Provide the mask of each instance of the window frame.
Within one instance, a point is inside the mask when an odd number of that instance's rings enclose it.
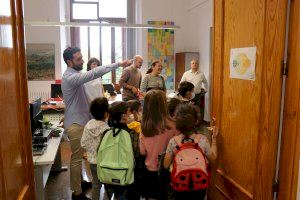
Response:
[[[122,23],[126,24],[127,18],[111,18],[99,17],[99,1],[97,2],[79,1],[81,0],[75,1],[77,0],[70,0],[70,21],[73,22],[77,22],[88,23],[95,22],[104,23],[102,22],[111,23],[117,23],[122,24]],[[79,4],[97,4],[97,11],[98,9],[97,15],[98,19],[97,20],[93,19],[74,19],[73,16],[73,5],[74,3]],[[80,46],[80,27],[71,27],[70,31],[71,33],[71,45],[74,46]],[[111,27],[111,63],[115,63],[116,62],[115,57],[115,27]],[[122,58],[124,61],[126,49],[125,46],[126,31],[122,29]],[[111,82],[116,85],[116,70],[113,70],[111,74]],[[88,27],[88,60],[90,57],[90,27]],[[102,42],[100,42],[99,49],[100,47],[100,54],[99,56],[101,66],[102,64]],[[99,39],[102,41],[101,27],[100,26],[99,35]]]

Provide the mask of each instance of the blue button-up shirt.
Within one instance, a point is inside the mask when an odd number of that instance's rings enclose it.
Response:
[[[109,72],[119,67],[117,63],[109,65],[105,66],[97,67],[87,72],[81,73],[81,72],[69,67],[67,69],[64,73],[62,79],[62,86],[61,84],[62,89],[65,106],[64,121],[64,127],[67,129],[70,125],[74,123],[83,126],[87,125],[86,124],[92,117],[89,111],[89,105],[87,96],[83,84],[100,77]]]

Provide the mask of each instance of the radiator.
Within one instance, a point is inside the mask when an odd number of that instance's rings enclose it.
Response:
[[[42,101],[45,101],[51,97],[51,84],[54,82],[50,81],[28,81],[28,92],[29,102],[30,102],[40,97],[42,98]]]
[[[50,98],[51,96],[51,91],[29,91],[29,102],[30,102],[40,97],[42,98],[42,102],[43,102]]]

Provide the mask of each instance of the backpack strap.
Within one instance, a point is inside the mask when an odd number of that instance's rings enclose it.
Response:
[[[180,149],[180,145],[184,143],[185,138],[183,137],[182,139],[181,135],[177,135],[179,136],[174,136],[174,140],[176,144],[176,150],[174,151],[179,151]],[[188,138],[191,139],[191,140],[194,144],[194,140],[192,138]]]
[[[203,155],[205,156],[203,157],[206,157],[202,149],[198,146],[200,144],[198,144],[202,136],[200,135],[202,134],[196,134],[195,139],[194,137],[195,144]]]
[[[115,130],[116,128],[111,129],[113,130],[113,137],[115,137],[121,132],[122,128],[119,128],[116,133]]]
[[[98,152],[101,142],[105,135],[108,131],[112,130],[111,126],[110,128],[106,129],[102,134],[100,138],[100,141],[97,148],[97,152]]]
[[[106,129],[102,134],[104,136],[108,131],[112,130],[111,126],[110,128]]]
[[[184,137],[182,139],[181,135],[175,136],[174,139],[177,145],[176,144],[176,149],[179,150],[180,150],[180,145],[184,143],[184,141],[189,140],[189,142],[196,144],[194,145],[198,145],[198,144],[201,138],[200,135],[196,134],[196,135],[194,139],[189,137],[188,139]]]
[[[195,138],[194,139],[194,143],[198,144],[201,138],[201,135],[200,134],[196,134]]]
[[[177,146],[181,144],[182,142],[180,136],[181,135],[176,135],[178,136],[174,136],[174,140],[177,145]]]

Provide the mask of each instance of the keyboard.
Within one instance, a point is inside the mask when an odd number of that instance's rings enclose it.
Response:
[[[46,148],[47,147],[33,147],[33,154],[34,156],[41,155],[43,154]]]

